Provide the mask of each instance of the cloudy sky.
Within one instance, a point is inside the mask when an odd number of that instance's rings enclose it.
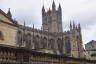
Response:
[[[82,27],[82,32],[83,40],[84,44],[90,41],[91,40],[96,40],[96,0],[54,0],[56,4],[56,8],[58,7],[59,3],[61,4],[63,16],[62,15],[63,21],[63,29],[64,31],[69,29],[69,26],[70,20],[74,20],[76,24],[80,23]],[[24,21],[26,21],[26,25],[31,26],[32,26],[34,23],[36,28],[40,28],[42,23],[41,24],[42,20],[41,22],[42,19],[41,14],[42,5],[44,5],[46,10],[46,11],[50,8],[48,7],[52,8],[51,7],[53,0],[0,0],[0,9],[1,9],[6,12],[8,11],[8,8],[11,8],[11,11],[14,19],[18,20],[19,23],[23,24]]]

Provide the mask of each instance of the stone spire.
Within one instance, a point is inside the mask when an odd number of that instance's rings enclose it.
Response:
[[[10,7],[7,14],[8,16],[8,17],[12,18],[12,13],[11,15]]]
[[[79,22],[78,27],[78,29],[81,30],[81,26]]]
[[[61,6],[59,2],[59,5],[58,10],[61,11]]]
[[[70,19],[70,30],[72,30],[72,26],[71,21]]]
[[[61,16],[62,14],[62,9],[60,3],[59,4],[58,11]]]
[[[52,6],[52,10],[55,10],[55,4],[54,0],[53,1]]]
[[[45,9],[43,4],[42,11],[42,16],[46,15],[45,14]]]
[[[73,29],[75,29],[75,24],[73,19]]]
[[[25,31],[26,25],[25,20],[24,22],[24,26],[23,30]]]

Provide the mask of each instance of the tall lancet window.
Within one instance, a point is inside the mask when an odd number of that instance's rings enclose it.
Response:
[[[70,38],[69,37],[65,37],[65,45],[66,53],[69,54],[71,53],[71,47]]]
[[[41,48],[40,47],[40,38],[37,34],[34,38],[35,49]]]
[[[50,39],[48,45],[50,50],[51,49],[55,49],[54,44],[55,40],[54,42],[54,39]]]
[[[2,32],[0,30],[0,40],[4,40],[4,37]]]
[[[22,36],[22,32],[20,31],[18,31],[17,34],[17,45],[22,46],[22,40],[23,40]]]
[[[63,41],[59,38],[57,39],[58,49],[60,53],[63,53]]]
[[[26,46],[27,48],[31,48],[31,34],[29,32],[26,36]]]
[[[47,48],[47,38],[45,36],[43,39],[42,37],[42,42],[43,48]]]

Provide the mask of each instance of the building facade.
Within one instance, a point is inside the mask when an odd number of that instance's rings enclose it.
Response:
[[[42,29],[38,29],[34,28],[34,24],[33,27],[28,27],[24,22],[24,25],[20,25],[16,20],[12,19],[12,15],[10,11],[10,8],[8,12],[9,13],[6,13],[0,9],[0,44],[10,45],[13,46],[20,47],[24,47],[24,48],[33,50],[45,53],[55,54],[60,55],[64,55],[77,58],[84,58],[83,48],[82,43],[82,39],[81,28],[80,24],[76,25],[75,25],[74,21],[72,24],[70,21],[70,30],[66,31],[63,32],[62,21],[62,9],[60,4],[58,8],[57,11],[55,7],[55,3],[53,0],[52,9],[53,10],[49,9],[46,13],[44,6],[42,8]]]
[[[96,60],[96,41],[94,40],[91,41],[86,44],[85,45],[86,52],[88,56],[86,57],[91,60]]]
[[[91,41],[91,44],[90,42],[85,45],[86,50],[89,55],[88,56],[83,53],[85,53],[82,43],[83,45],[82,39],[81,28],[80,24],[76,25],[75,25],[74,21],[72,24],[70,21],[70,29],[67,31],[63,31],[62,22],[62,8],[60,4],[59,5],[58,9],[56,9],[55,2],[53,1],[52,8],[51,10],[50,7],[48,11],[45,11],[44,5],[42,8],[42,29],[38,29],[34,28],[34,24],[33,27],[27,27],[24,21],[24,25],[20,25],[16,20],[12,19],[12,15],[9,8],[8,13],[6,13],[0,9],[0,64],[96,64],[95,58],[96,56],[93,51],[96,47],[95,48],[96,41]]]

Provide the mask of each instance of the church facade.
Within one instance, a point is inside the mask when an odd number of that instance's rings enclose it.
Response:
[[[12,15],[9,8],[8,13],[6,13],[0,9],[0,64],[95,64],[96,62],[96,61],[92,60],[86,59],[84,52],[82,39],[81,28],[80,24],[76,25],[75,25],[74,21],[72,24],[70,21],[70,30],[66,31],[63,31],[62,22],[62,9],[60,3],[58,9],[56,9],[55,3],[53,0],[52,9],[48,8],[50,9],[47,11],[45,11],[44,5],[42,8],[42,25],[41,29],[37,29],[33,27],[35,26],[31,27],[26,26],[25,22],[24,21],[24,25],[20,25],[16,20],[12,19]]]
[[[37,51],[41,51],[46,53],[59,54],[63,54],[73,57],[78,57],[82,58],[84,57],[84,53],[82,52],[84,52],[82,44],[82,39],[81,28],[80,24],[76,25],[75,25],[74,21],[72,24],[70,21],[70,30],[68,31],[63,32],[62,21],[62,9],[60,3],[58,9],[56,10],[55,2],[54,1],[52,5],[52,9],[51,11],[50,7],[48,11],[45,11],[44,5],[42,8],[42,26],[41,28],[43,29],[39,30],[37,30],[33,25],[33,28],[27,27],[25,25],[23,26],[19,25],[18,27],[17,38],[17,45],[20,46],[26,47],[29,48],[36,49]]]
[[[20,47],[24,47],[28,49],[30,49],[41,52],[53,54],[66,55],[72,57],[80,58],[84,58],[83,48],[82,43],[82,39],[81,28],[80,24],[76,25],[75,25],[74,21],[72,24],[70,21],[70,30],[66,31],[63,32],[62,21],[62,9],[60,3],[58,9],[56,9],[55,3],[54,1],[52,5],[52,9],[51,11],[50,7],[48,11],[45,11],[44,5],[42,8],[42,29],[37,30],[39,29],[34,28],[34,24],[33,27],[27,27],[24,22],[24,25],[17,24],[19,23],[16,20],[12,19],[12,15],[10,11],[10,8],[7,14],[1,10],[0,11],[0,38],[1,38],[0,43],[3,44],[15,46]]]

